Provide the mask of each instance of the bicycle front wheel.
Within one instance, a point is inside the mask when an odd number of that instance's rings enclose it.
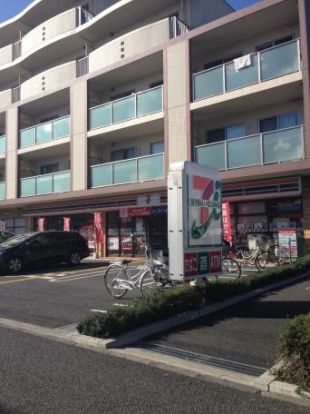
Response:
[[[140,280],[139,288],[143,296],[145,297],[157,290],[163,287],[163,284],[161,280],[154,275],[150,272],[152,271],[148,271],[143,274],[143,275]]]
[[[126,294],[128,290],[124,287],[124,283],[128,280],[127,274],[123,266],[116,264],[111,264],[106,270],[104,276],[104,280],[105,286],[110,295],[116,298],[121,298]]]
[[[260,255],[256,257],[255,261],[255,265],[258,271],[261,271],[265,269],[266,267],[266,260],[261,253]]]
[[[235,260],[231,258],[223,258],[222,261],[222,273],[224,276],[236,278],[240,278],[241,276],[241,268],[238,262]]]

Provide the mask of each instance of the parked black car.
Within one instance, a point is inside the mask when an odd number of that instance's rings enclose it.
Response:
[[[81,260],[89,255],[89,249],[86,241],[79,233],[75,232],[49,231],[48,232],[26,233],[11,238],[0,244],[0,272],[19,273],[24,267],[45,262],[67,262],[74,265],[79,264]]]
[[[14,237],[14,234],[10,232],[6,231],[0,231],[0,243],[2,243],[10,238]]]

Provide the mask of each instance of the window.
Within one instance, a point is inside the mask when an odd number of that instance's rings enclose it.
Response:
[[[59,163],[52,163],[54,164],[50,164],[42,165],[40,168],[40,173],[41,175],[46,174],[52,173],[54,172],[58,172],[59,170]]]
[[[164,151],[164,142],[162,141],[157,142],[151,143],[151,154],[156,154],[165,152]]]
[[[40,119],[39,123],[45,123],[51,121],[52,121],[59,118],[59,117],[58,113],[57,115],[50,116],[45,118]]]
[[[229,57],[218,59],[216,60],[203,65],[203,68],[206,69],[210,69],[232,61],[242,56],[244,54],[241,52],[238,53],[233,55],[230,55]]]
[[[110,97],[110,100],[113,101],[117,100],[130,96],[136,92],[135,89],[133,89],[122,93],[116,94]]]
[[[276,40],[270,41],[256,47],[256,50],[257,52],[265,50],[277,45],[283,44],[293,40],[294,36],[293,35],[289,35],[282,38]]]
[[[237,124],[226,127],[219,129],[218,129],[207,131],[206,137],[207,139],[207,143],[211,143],[218,142],[235,138],[242,137],[246,135],[245,130],[245,124],[243,123],[241,124]]]
[[[296,112],[291,112],[278,115],[272,117],[259,120],[259,132],[264,132],[273,131],[278,129],[282,129],[292,127],[299,125],[299,114],[296,110]]]
[[[134,147],[130,147],[132,148],[128,148],[114,151],[111,152],[111,161],[116,161],[129,159],[137,157],[136,156],[136,148]]]

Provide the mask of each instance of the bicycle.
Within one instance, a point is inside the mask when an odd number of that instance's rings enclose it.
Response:
[[[255,265],[258,271],[265,269],[266,265],[266,260],[263,255],[263,251],[260,243],[257,243],[257,247],[253,250],[247,255],[243,249],[236,249],[236,254],[237,252],[236,259],[237,259],[240,266],[244,266],[249,264],[251,265]]]
[[[133,267],[130,266],[131,260],[124,260],[119,263],[114,263],[108,266],[104,274],[104,282],[107,290],[114,298],[121,298],[130,290],[139,290],[143,296],[146,296],[156,288],[164,287],[168,282],[168,272],[165,268],[165,265],[154,260],[152,256],[151,251],[147,245],[145,247],[145,251],[147,259],[142,268],[135,274],[133,274]]]

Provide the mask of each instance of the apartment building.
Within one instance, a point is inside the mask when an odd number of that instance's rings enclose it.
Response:
[[[229,202],[233,236],[236,242],[245,242],[252,233],[270,234],[276,238],[279,227],[296,227],[301,250],[310,249],[310,149],[309,36],[310,6],[306,0],[266,0],[235,13],[225,0],[100,0],[51,2],[47,0],[36,0],[20,14],[0,26],[0,225],[17,233],[27,230],[69,229],[81,232],[99,255],[140,255],[142,242],[147,236],[153,245],[165,246],[167,242],[167,175],[170,163],[189,159],[221,170],[224,200]]]

